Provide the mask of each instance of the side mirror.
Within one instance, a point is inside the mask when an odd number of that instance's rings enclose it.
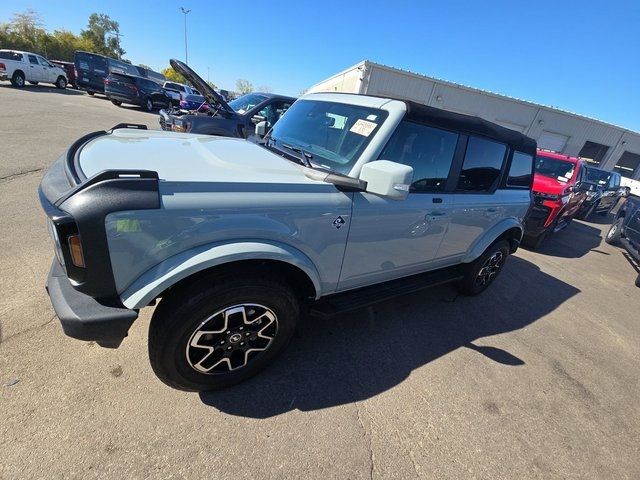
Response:
[[[251,118],[251,122],[256,125],[257,125],[262,122],[266,121],[266,117],[259,115],[255,115]]]
[[[377,160],[365,164],[362,168],[360,175],[360,180],[367,182],[367,192],[386,197],[395,200],[403,200],[407,198],[413,177],[413,168],[409,166],[385,160]]]
[[[630,187],[620,187],[617,192],[620,196],[624,198],[628,198],[630,194]]]
[[[260,137],[261,138],[262,138],[266,135],[268,126],[266,120],[261,121],[255,125],[255,135]]]

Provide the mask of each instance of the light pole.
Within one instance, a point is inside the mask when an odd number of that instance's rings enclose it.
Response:
[[[118,54],[118,59],[121,59],[121,50],[120,37],[125,36],[116,31],[111,31],[110,33],[114,36],[115,36],[117,40]]]
[[[184,14],[184,37],[185,43],[185,62],[188,66],[188,59],[187,40],[187,14],[192,10],[188,9],[183,8],[185,7],[180,7],[181,12]]]

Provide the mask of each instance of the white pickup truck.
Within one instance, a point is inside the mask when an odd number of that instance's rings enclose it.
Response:
[[[36,85],[41,82],[54,84],[58,88],[62,89],[66,88],[68,81],[64,70],[54,65],[42,56],[29,52],[1,49],[0,52],[0,80],[9,80],[14,87],[20,88],[24,86],[26,81],[32,84]]]

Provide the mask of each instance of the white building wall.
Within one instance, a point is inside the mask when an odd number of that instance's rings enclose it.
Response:
[[[587,140],[610,147],[601,164],[601,168],[612,169],[625,150],[640,154],[640,134],[596,120],[545,106],[480,90],[465,86],[388,67],[370,62],[364,61],[312,87],[308,92],[336,91],[402,98],[460,113],[475,115],[522,132],[535,139],[551,145],[563,145],[560,152],[572,156],[577,156]],[[640,178],[640,166],[635,173],[634,178]],[[561,141],[563,135],[567,141]]]

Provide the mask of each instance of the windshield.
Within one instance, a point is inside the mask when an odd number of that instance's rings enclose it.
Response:
[[[569,181],[573,175],[575,166],[572,162],[565,161],[548,157],[539,156],[536,158],[535,171],[536,173],[544,176],[553,178],[557,180],[565,183]]]
[[[601,170],[592,168],[587,168],[588,173],[587,178],[589,182],[595,183],[601,186],[607,185],[611,176],[611,172]]]
[[[267,98],[266,96],[255,94],[247,94],[229,102],[229,106],[238,113],[243,114],[257,105],[265,101]]]
[[[288,145],[302,149],[309,154],[311,162],[337,172],[347,174],[375,134],[377,130],[387,117],[387,112],[383,110],[339,103],[321,101],[299,100],[292,105],[274,126],[270,135],[276,146]]]

